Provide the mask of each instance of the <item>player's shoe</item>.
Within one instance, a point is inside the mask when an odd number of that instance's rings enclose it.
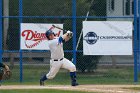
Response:
[[[71,85],[73,86],[77,86],[80,85],[76,82],[72,82]]]
[[[43,82],[40,78],[40,86],[44,86],[44,80]]]

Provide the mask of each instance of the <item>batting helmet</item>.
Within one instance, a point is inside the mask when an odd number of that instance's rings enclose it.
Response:
[[[53,34],[55,33],[51,30],[47,30],[45,34],[48,39],[49,39],[49,35]]]

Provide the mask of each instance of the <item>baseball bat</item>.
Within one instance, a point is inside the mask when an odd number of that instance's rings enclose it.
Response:
[[[61,30],[65,30],[55,25],[51,25],[54,27]]]
[[[53,27],[64,31],[65,32],[69,31],[67,30],[66,30],[58,26],[54,25],[52,25]]]

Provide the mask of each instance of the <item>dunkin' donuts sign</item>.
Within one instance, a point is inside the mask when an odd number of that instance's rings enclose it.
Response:
[[[52,25],[55,25],[53,24],[47,24],[31,23],[21,23],[21,33],[20,37],[21,35],[20,42],[20,48],[26,50],[49,50],[48,45],[48,41],[45,35],[45,32],[50,29],[55,33],[55,34],[60,33],[61,36],[63,34],[61,30],[58,29],[53,27]],[[62,28],[63,28],[63,24],[55,24],[56,25]]]

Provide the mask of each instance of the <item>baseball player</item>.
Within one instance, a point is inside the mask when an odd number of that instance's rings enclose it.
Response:
[[[5,73],[8,75],[10,75],[10,71],[9,66],[0,62],[0,69],[1,67],[0,72],[0,81],[1,81],[4,74]],[[6,69],[5,70],[5,72],[4,72],[2,68]]]
[[[6,70],[6,71],[10,71],[9,66],[5,64],[0,62],[0,67],[7,69]]]
[[[55,35],[53,31],[51,30],[47,30],[45,34],[48,39],[48,43],[50,50],[51,54],[50,65],[50,69],[49,73],[43,76],[40,80],[40,85],[43,86],[44,86],[44,81],[49,79],[53,79],[56,75],[61,67],[62,68],[69,70],[71,79],[71,84],[72,86],[76,86],[79,84],[76,81],[76,68],[74,64],[70,61],[68,59],[64,58],[63,43],[67,41],[72,37],[73,33],[69,31],[63,35],[59,37],[55,37]]]

